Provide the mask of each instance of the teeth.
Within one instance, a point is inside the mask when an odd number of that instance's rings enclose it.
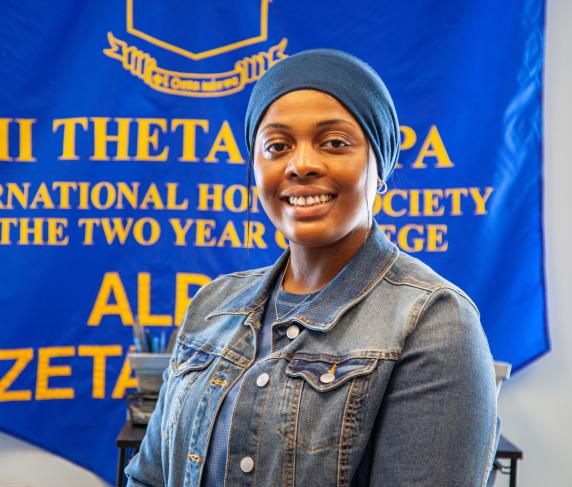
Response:
[[[298,196],[299,197],[293,196],[289,197],[289,204],[296,206],[307,206],[316,204],[320,203],[324,203],[332,199],[332,195],[327,195],[321,194],[323,195],[307,196],[308,197]]]

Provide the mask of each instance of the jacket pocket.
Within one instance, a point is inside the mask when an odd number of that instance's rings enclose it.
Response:
[[[179,341],[170,363],[172,375],[176,377],[190,371],[204,369],[213,361],[216,355],[191,346]]]
[[[289,444],[295,443],[296,447],[310,453],[316,453],[333,448],[339,448],[344,422],[360,423],[363,403],[367,394],[369,382],[378,362],[376,358],[319,357],[315,358],[305,356],[301,358],[292,358],[285,371],[287,377],[281,399],[279,433],[286,438]]]

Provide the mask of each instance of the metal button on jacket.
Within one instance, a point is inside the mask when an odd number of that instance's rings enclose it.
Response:
[[[269,376],[267,373],[261,373],[257,378],[256,383],[258,387],[262,387],[266,386],[268,382],[270,377]]]
[[[254,467],[254,461],[252,457],[246,456],[241,459],[240,463],[240,467],[243,472],[248,473],[252,471]]]
[[[297,337],[299,335],[300,331],[299,327],[296,325],[291,325],[287,330],[286,334],[289,339],[293,339]]]
[[[328,384],[334,381],[335,379],[335,378],[334,374],[330,373],[326,373],[320,376],[320,382],[325,383],[323,384]]]

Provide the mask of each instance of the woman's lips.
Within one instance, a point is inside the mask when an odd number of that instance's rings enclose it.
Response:
[[[294,205],[289,202],[288,199],[283,200],[283,203],[286,209],[288,215],[296,219],[308,219],[320,217],[326,214],[337,199],[335,195],[328,200],[329,201],[315,203],[303,206]]]

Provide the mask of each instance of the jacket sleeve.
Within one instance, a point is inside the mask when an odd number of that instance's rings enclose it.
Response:
[[[162,420],[166,391],[168,386],[170,373],[170,367],[167,367],[163,375],[163,384],[161,388],[158,400],[149,422],[144,438],[141,444],[139,452],[133,457],[125,469],[125,473],[128,479],[127,487],[161,487],[165,486],[163,471],[162,450]]]
[[[415,327],[406,340],[402,355],[395,368],[377,418],[373,436],[370,441],[372,448],[369,486],[462,486],[466,487],[486,485],[497,442],[497,414],[494,371],[490,350],[474,305],[464,296],[451,289],[440,289],[432,293],[422,305]]]

